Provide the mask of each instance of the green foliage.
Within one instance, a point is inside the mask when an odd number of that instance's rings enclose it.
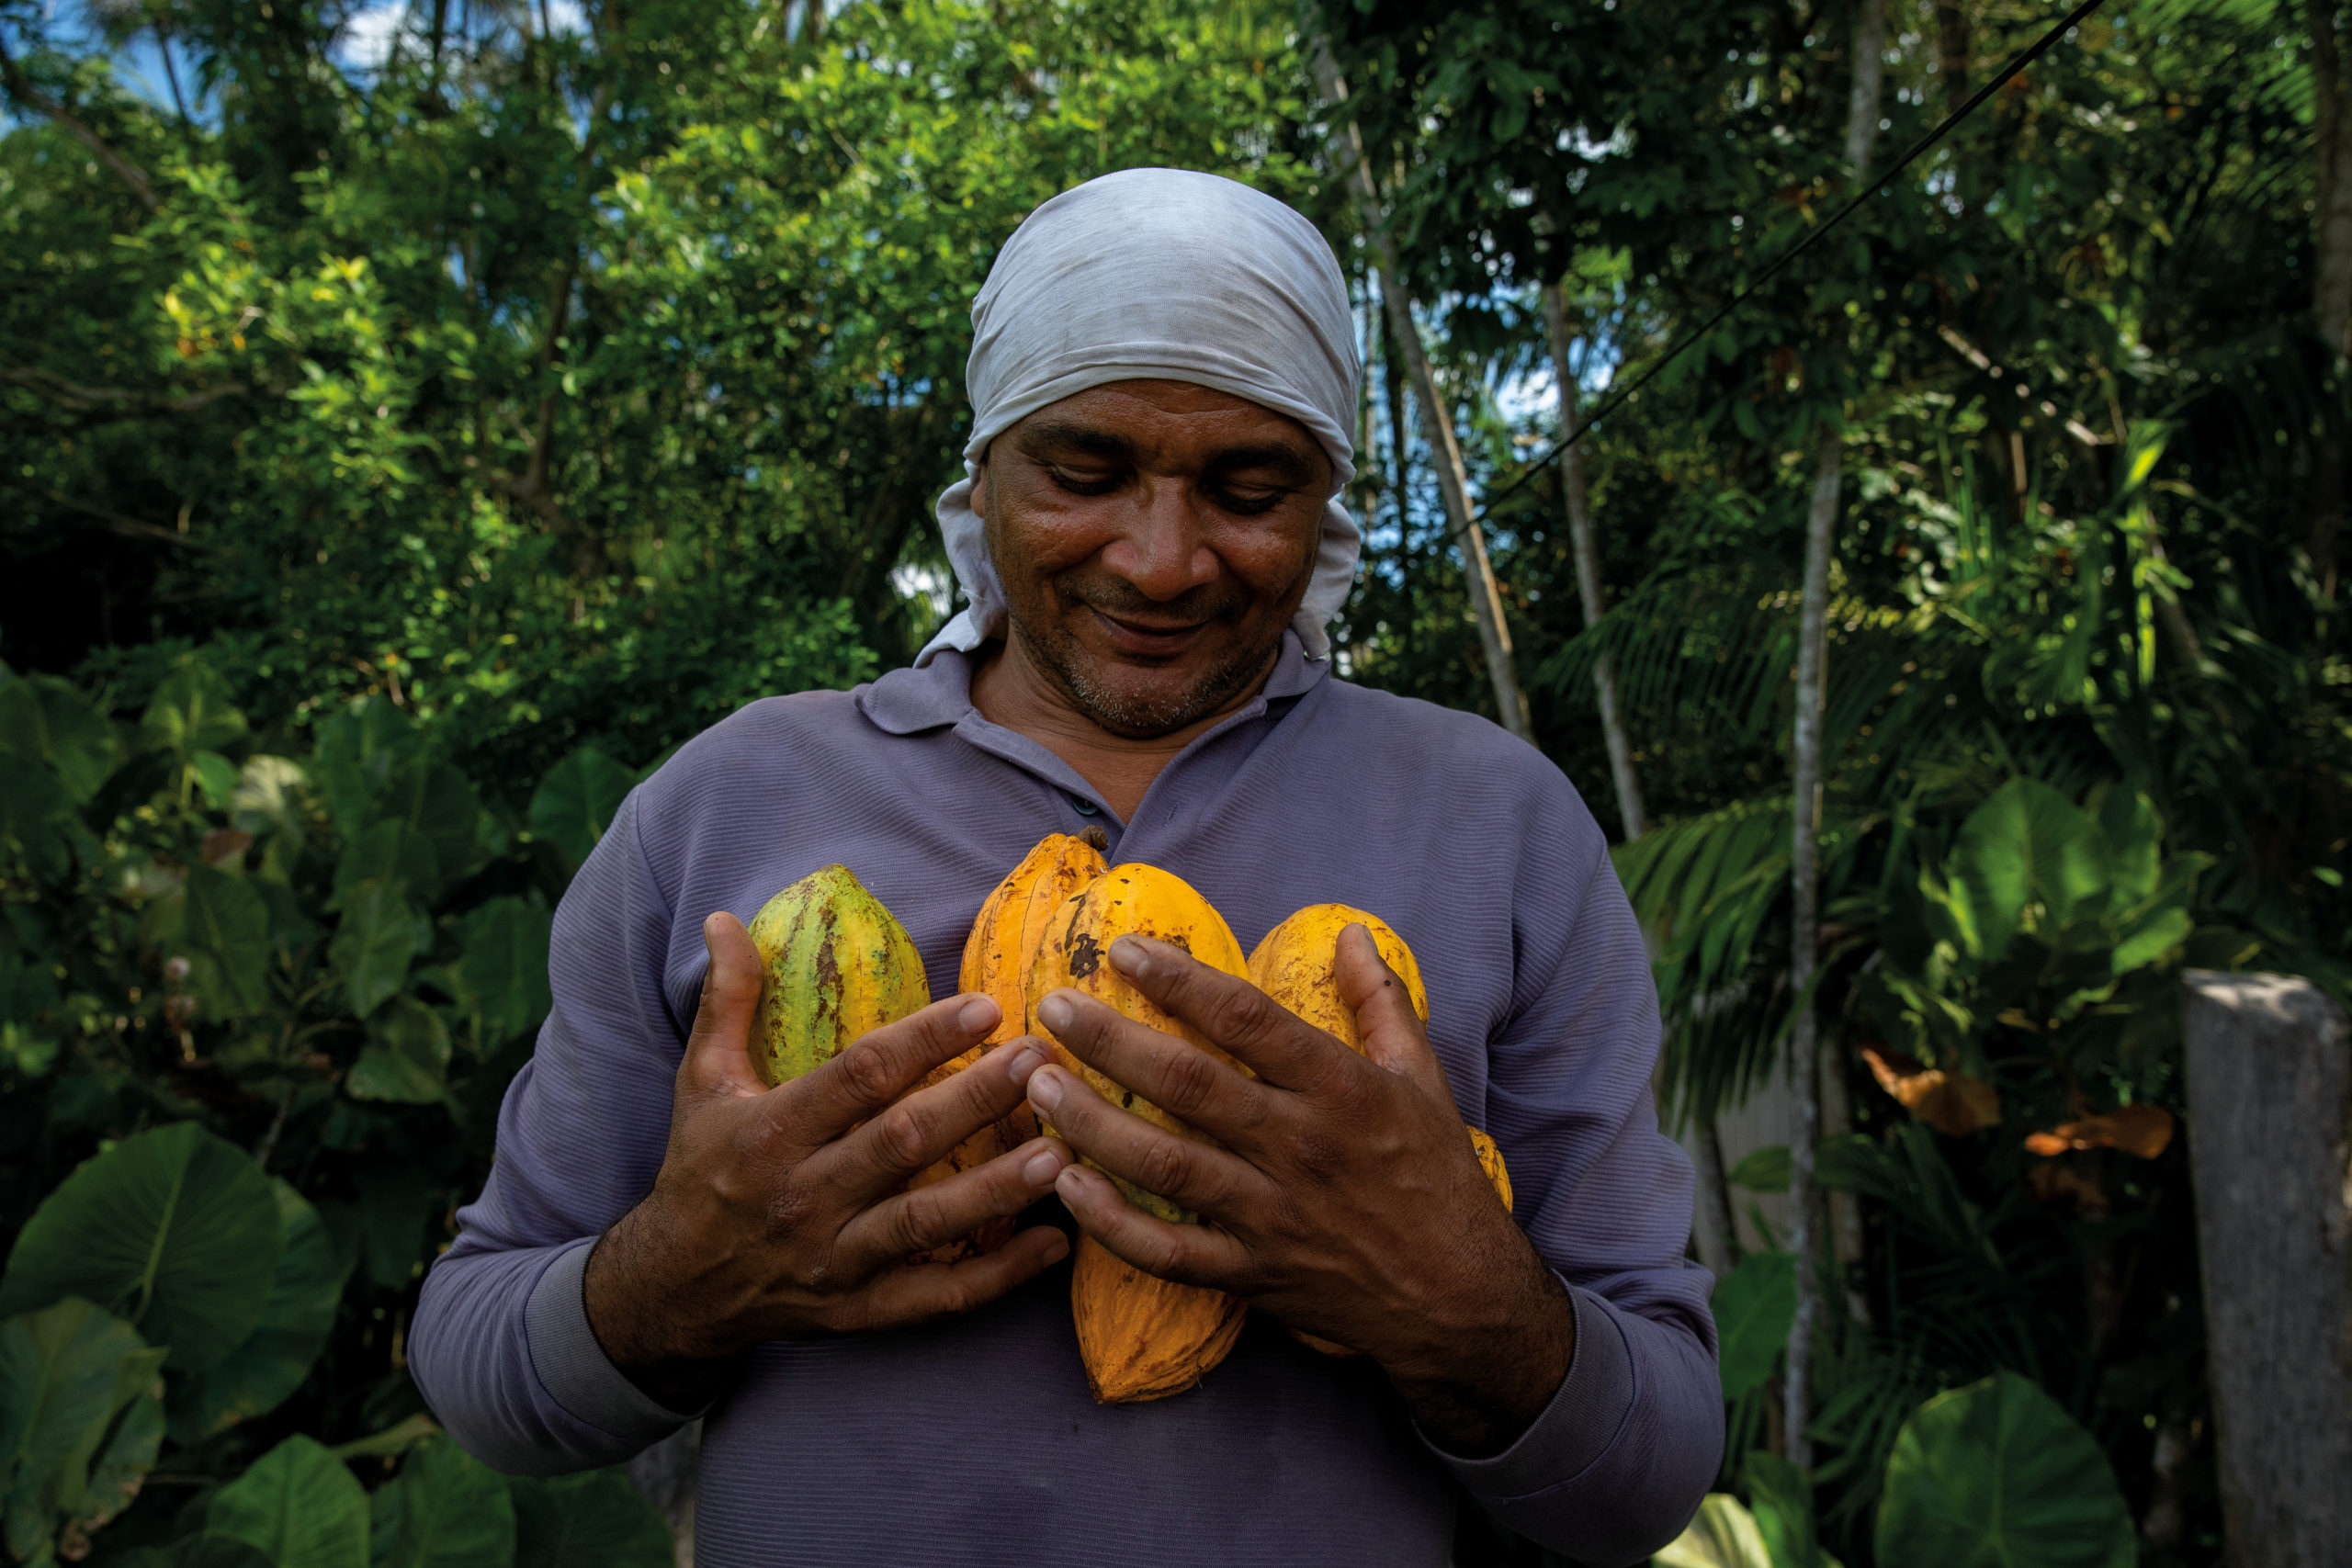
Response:
[[[0,1315],[11,1315],[73,1297],[87,1298],[122,1314],[143,1337],[169,1348],[169,1366],[198,1372],[215,1365],[255,1330],[280,1247],[279,1211],[269,1183],[243,1153],[188,1122],[119,1143],[67,1179],[17,1235],[0,1289]]]
[[[271,1449],[211,1499],[205,1514],[207,1533],[228,1537],[259,1550],[281,1568],[369,1568],[369,1506],[368,1495],[344,1463],[311,1438],[297,1435]]]
[[[112,1519],[133,1496],[161,1439],[163,1423],[158,1377],[166,1351],[144,1346],[131,1326],[78,1298],[0,1321],[0,1526],[8,1551],[17,1561],[45,1559],[62,1543],[71,1556],[74,1543]]]
[[[1717,1285],[1712,1305],[1720,1340],[1720,1372],[1725,1401],[1736,1404],[1771,1377],[1786,1342],[1796,1307],[1795,1257],[1778,1251],[1752,1254]]]
[[[2127,1568],[2137,1560],[2132,1522],[2103,1452],[2054,1401],[2026,1379],[2006,1372],[1928,1400],[1906,1424],[1889,1461],[1885,1495],[1878,1515],[1876,1548],[1880,1562],[1919,1564],[1919,1568]]]

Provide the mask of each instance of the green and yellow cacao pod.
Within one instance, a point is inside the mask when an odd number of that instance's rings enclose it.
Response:
[[[776,1085],[812,1072],[871,1030],[909,1016],[930,1003],[922,956],[898,920],[844,866],[822,867],[776,894],[758,912],[749,929],[763,966],[762,990],[751,1042],[753,1067],[764,1082]]]

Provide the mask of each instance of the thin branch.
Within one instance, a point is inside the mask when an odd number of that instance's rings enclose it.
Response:
[[[52,402],[77,412],[99,412],[113,418],[194,413],[223,399],[252,390],[245,383],[232,380],[177,398],[158,398],[150,393],[130,389],[84,386],[37,367],[0,366],[0,384],[20,386]]]
[[[150,212],[159,211],[161,204],[147,175],[61,104],[39,90],[6,50],[5,40],[0,40],[0,83],[5,85],[10,96],[27,107],[46,117],[85,144],[102,162],[125,184]]]
[[[207,549],[214,547],[207,542],[195,539],[174,529],[148,522],[78,499],[16,475],[0,474],[0,483],[32,494],[88,519],[100,530],[128,538],[167,544],[182,548]]]

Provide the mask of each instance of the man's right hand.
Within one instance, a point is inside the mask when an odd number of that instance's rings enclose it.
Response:
[[[1038,1138],[975,1169],[907,1191],[904,1185],[975,1132],[1022,1104],[1030,1074],[1047,1058],[1044,1043],[1031,1037],[1005,1043],[937,1085],[906,1095],[930,1071],[979,1043],[1001,1019],[999,1006],[978,994],[951,998],[869,1033],[813,1073],[770,1089],[753,1072],[748,1044],[762,983],[758,954],[741,921],[722,911],[703,927],[710,961],[695,1024],[679,1068],[669,1143],[652,1191],[600,1238],[586,1267],[582,1292],[589,1322],[613,1364],[670,1408],[691,1408],[711,1394],[724,1360],[759,1342],[895,1327],[968,1310],[1008,1292],[1068,1255],[1068,1239],[1054,1226],[1033,1227],[983,1256],[951,1264],[908,1264],[910,1255],[958,1239],[1046,1197],[1072,1155],[1058,1139]]]

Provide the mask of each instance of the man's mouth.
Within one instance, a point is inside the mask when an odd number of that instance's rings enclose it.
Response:
[[[1205,620],[1170,624],[1145,622],[1114,615],[1091,605],[1085,607],[1122,652],[1147,657],[1167,657],[1183,652],[1208,624]]]

